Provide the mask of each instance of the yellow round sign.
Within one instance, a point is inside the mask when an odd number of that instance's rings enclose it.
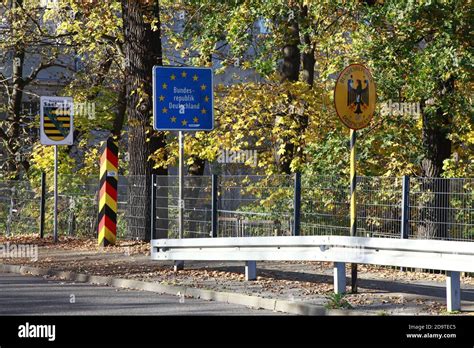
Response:
[[[334,101],[337,114],[343,123],[348,127],[355,130],[366,127],[370,122],[373,116],[375,110],[376,98],[375,84],[369,70],[364,66],[360,64],[352,64],[345,68],[338,77],[334,91]]]

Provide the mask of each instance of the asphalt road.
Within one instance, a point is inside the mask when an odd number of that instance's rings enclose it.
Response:
[[[270,315],[281,314],[263,310],[257,310],[238,305],[202,300],[135,290],[118,289],[111,287],[98,286],[82,283],[76,283],[45,279],[41,277],[29,276],[7,273],[0,273],[0,315]]]

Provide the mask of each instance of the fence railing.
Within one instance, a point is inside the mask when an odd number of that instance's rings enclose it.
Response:
[[[195,178],[185,177],[184,238],[208,237],[213,235],[212,226],[213,213],[217,215],[217,224],[214,235],[218,237],[249,236],[332,235],[342,235],[349,236],[349,192],[349,188],[346,178],[334,176],[302,177],[299,188],[293,175],[261,176],[218,176],[216,182],[218,194],[213,205],[212,198],[212,176]],[[377,237],[474,241],[474,179],[466,178],[457,179],[393,177],[357,177],[357,235],[365,237]],[[178,208],[177,177],[167,177],[174,182],[173,190],[168,191],[168,202],[173,202],[168,210],[169,229],[168,238],[178,238],[176,221]],[[162,202],[161,206],[166,208],[166,202]],[[296,190],[302,190],[298,195]]]
[[[233,175],[229,176],[186,176],[184,182],[184,238],[252,236],[331,235],[349,236],[349,187],[347,178],[336,176],[305,176],[281,175],[269,176]],[[357,177],[357,236],[377,237],[474,241],[474,178],[443,179],[437,178]],[[118,238],[129,239],[144,239],[154,214],[154,229],[152,236],[160,238],[178,238],[178,176],[156,176],[155,181],[155,211],[145,214],[151,198],[147,196],[146,185],[151,185],[153,181],[142,176],[128,177],[120,176],[118,182]],[[39,183],[24,181],[2,181],[0,185],[0,233],[10,234],[39,232],[41,196],[45,195],[45,235],[52,232],[53,200],[50,182],[43,193]],[[98,178],[79,178],[64,175],[59,177],[59,232],[63,235],[74,235],[95,236],[97,228],[97,193],[99,185]]]

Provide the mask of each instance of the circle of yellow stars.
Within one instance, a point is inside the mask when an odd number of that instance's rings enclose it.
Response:
[[[177,123],[178,118],[172,114],[169,118],[172,123]],[[203,115],[207,115],[207,109],[203,106],[199,112]],[[181,78],[185,78],[189,75],[185,70],[180,73]],[[168,84],[164,81],[161,86],[163,90],[168,90]],[[208,86],[203,83],[199,87],[202,91],[206,91]],[[178,78],[173,72],[170,76],[170,81],[174,81]],[[168,114],[169,109],[165,107],[161,108],[162,114]],[[166,98],[162,93],[158,98],[160,102],[164,102]],[[192,78],[194,82],[200,81],[198,75],[194,74]],[[188,123],[188,120],[184,119],[185,120],[181,120],[181,124],[185,127]],[[192,120],[196,125],[199,121],[199,119],[196,115]],[[204,100],[205,102],[209,102],[210,100],[209,96],[205,95]]]

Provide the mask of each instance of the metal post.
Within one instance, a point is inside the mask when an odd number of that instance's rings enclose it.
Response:
[[[179,239],[183,238],[184,226],[184,133],[181,131],[179,131],[179,182],[178,213],[178,227]],[[184,261],[177,260],[174,264],[174,271],[182,270],[184,267]]]
[[[350,185],[350,224],[350,236],[356,236],[357,232],[357,218],[356,195],[356,185],[357,181],[356,170],[356,154],[355,150],[356,140],[356,130],[350,129],[350,174],[351,178]],[[351,289],[352,293],[357,293],[357,264],[351,263]]]
[[[301,174],[300,172],[296,172],[294,178],[294,209],[293,224],[294,222],[293,231],[293,235],[298,236],[300,235],[300,228],[301,200]]]
[[[42,171],[41,176],[41,188],[40,209],[40,238],[43,238],[44,236],[45,214],[46,192],[46,173]]]
[[[58,240],[58,215],[57,217],[58,209],[58,149],[57,145],[54,145],[54,215],[53,236],[54,242],[55,244]]]
[[[410,183],[409,176],[403,176],[402,183],[402,201],[401,205],[402,209],[401,214],[401,238],[404,239],[408,239],[409,231],[409,199]]]
[[[460,284],[460,272],[454,271],[447,271],[446,285],[447,307],[447,311],[450,312],[456,311],[460,311],[461,307]]]
[[[211,218],[212,220],[212,237],[217,237],[218,233],[218,175],[214,174],[212,176],[212,204],[211,202],[212,214]]]
[[[334,262],[334,268],[333,266],[334,276],[334,290],[335,294],[341,294],[345,293],[346,284],[345,263],[343,262]]]
[[[100,159],[100,182],[98,212],[98,245],[104,247],[110,245],[115,245],[117,232],[117,201],[118,179],[118,143],[114,137],[109,137],[105,143],[104,151]],[[150,234],[145,237],[150,238]]]
[[[151,222],[151,239],[155,239],[156,235],[156,203],[157,183],[157,178],[156,174],[152,174],[151,177],[151,212],[150,216]]]
[[[180,240],[183,236],[184,222],[184,199],[183,201],[184,195],[184,133],[181,131],[179,131],[179,191],[178,204],[179,208],[178,217],[178,231]]]
[[[180,270],[183,270],[184,268],[184,261],[182,261],[178,260],[174,262],[174,272],[176,272]]]
[[[256,265],[256,261],[246,261],[245,270],[245,279],[248,281],[257,279],[257,274],[256,276],[257,270]]]

